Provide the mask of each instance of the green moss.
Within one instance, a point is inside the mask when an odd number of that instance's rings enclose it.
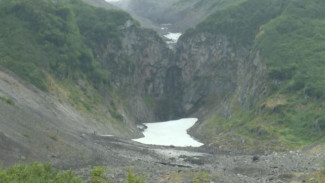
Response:
[[[0,96],[0,101],[1,101],[5,103],[10,105],[14,105],[14,101],[12,99],[2,96]]]
[[[54,141],[58,141],[58,138],[56,134],[51,134],[49,137]]]
[[[144,98],[144,102],[147,106],[155,108],[153,107],[156,107],[156,101],[153,97],[149,96],[145,96]]]

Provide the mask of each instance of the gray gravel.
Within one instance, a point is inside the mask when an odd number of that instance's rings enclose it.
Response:
[[[107,149],[108,154],[105,161],[100,164],[110,170],[107,175],[117,182],[120,180],[124,172],[130,168],[147,176],[147,182],[157,183],[160,182],[192,182],[194,178],[189,175],[193,175],[197,172],[207,172],[209,182],[245,182],[249,183],[260,182],[302,182],[313,173],[321,169],[325,153],[323,146],[318,146],[308,150],[304,150],[284,152],[276,152],[261,154],[237,154],[225,152],[204,153],[208,152],[204,147],[196,148],[183,148],[163,146],[153,146],[140,144],[132,141],[120,139],[115,137],[105,137],[91,136],[90,139],[94,141],[103,149]],[[174,178],[178,176],[182,178]]]

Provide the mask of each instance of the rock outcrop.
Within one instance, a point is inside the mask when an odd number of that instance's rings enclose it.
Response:
[[[122,28],[123,36],[120,47],[117,47],[115,43],[108,42],[106,49],[101,52],[97,53],[97,56],[107,70],[111,71],[111,80],[114,91],[119,91],[121,99],[126,103],[122,106],[126,108],[127,115],[132,121],[139,122],[148,122],[158,120],[160,115],[156,114],[160,112],[159,108],[160,102],[164,97],[165,91],[165,80],[167,71],[171,61],[171,52],[161,38],[154,32],[150,30],[140,29],[134,25],[130,21],[125,23],[125,27]]]
[[[181,101],[185,114],[190,114],[202,108],[208,108],[212,105],[218,108],[223,116],[227,118],[231,117],[234,111],[233,108],[240,108],[243,110],[247,110],[260,99],[265,95],[264,90],[266,67],[258,51],[252,51],[248,48],[243,46],[236,46],[232,44],[226,36],[220,35],[212,35],[204,32],[191,36],[183,37],[179,42],[177,48],[177,61],[176,65],[182,70],[182,76],[185,92]]]

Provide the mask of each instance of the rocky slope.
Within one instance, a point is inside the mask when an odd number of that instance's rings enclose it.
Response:
[[[7,166],[20,161],[45,160],[51,160],[55,163],[59,163],[63,164],[65,160],[70,163],[85,163],[93,158],[94,148],[92,144],[85,142],[83,136],[86,134],[112,134],[120,136],[129,136],[131,133],[119,132],[115,130],[114,125],[107,123],[102,123],[82,114],[74,108],[69,103],[59,100],[46,92],[42,91],[18,78],[13,74],[5,70],[0,70],[0,94],[1,98],[11,102],[0,101],[0,143],[1,148],[0,150],[1,160],[4,166]],[[84,161],[76,161],[81,158],[84,158]]]

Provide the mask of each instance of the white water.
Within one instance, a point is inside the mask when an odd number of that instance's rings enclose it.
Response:
[[[167,41],[167,44],[176,44],[179,38],[182,34],[180,33],[172,33],[170,32],[167,34],[163,36],[165,37],[170,41]]]
[[[198,119],[194,118],[184,118],[184,119],[155,123],[146,123],[144,124],[148,127],[143,133],[145,137],[137,139],[133,139],[133,140],[144,144],[161,145],[169,146],[170,145],[184,147],[188,146],[197,147],[202,146],[203,144],[195,140],[188,134],[187,133],[187,129],[188,129],[194,125]]]

